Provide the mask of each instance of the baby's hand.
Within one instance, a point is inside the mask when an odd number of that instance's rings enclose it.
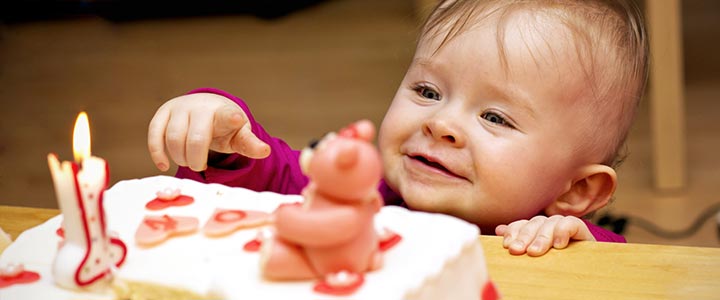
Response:
[[[509,249],[510,253],[516,255],[520,255],[526,253],[531,256],[540,256],[544,254],[552,247],[558,249],[566,248],[570,240],[581,240],[596,241],[584,222],[579,218],[571,216],[566,216],[554,215],[550,217],[537,216],[529,220],[522,220],[516,221],[508,225],[500,225],[495,228],[496,235],[504,237],[503,246]]]
[[[195,171],[206,170],[209,151],[224,153],[237,153],[252,158],[263,158],[268,156],[270,152],[269,146],[254,135],[251,131],[251,126],[245,113],[238,105],[231,100],[215,94],[205,93],[197,93],[178,97],[170,100],[160,107],[151,121],[149,126],[148,137],[148,147],[152,160],[161,171],[169,170],[169,163],[165,148],[174,162],[180,166],[186,166]]]

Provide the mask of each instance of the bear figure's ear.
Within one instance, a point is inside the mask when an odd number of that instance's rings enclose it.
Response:
[[[375,136],[375,129],[374,125],[371,121],[367,120],[360,120],[353,124],[357,133],[358,138],[367,142],[372,142]]]
[[[363,119],[351,124],[346,127],[339,130],[338,133],[339,136],[348,138],[357,139],[367,142],[372,142],[375,136],[375,127],[373,123],[369,120]]]

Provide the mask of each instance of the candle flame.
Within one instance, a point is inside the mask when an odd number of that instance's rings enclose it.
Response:
[[[73,132],[73,151],[74,157],[76,162],[80,163],[84,158],[90,157],[91,151],[91,142],[89,124],[88,116],[85,112],[81,112],[78,116],[76,120]]]

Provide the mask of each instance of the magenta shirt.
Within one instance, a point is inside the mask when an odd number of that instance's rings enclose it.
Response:
[[[186,178],[206,183],[219,183],[229,186],[246,188],[256,191],[269,191],[284,194],[299,194],[308,182],[308,178],[302,173],[299,164],[299,157],[300,151],[291,149],[285,142],[277,138],[270,136],[254,118],[246,104],[243,100],[222,90],[211,88],[199,88],[189,93],[214,93],[235,101],[246,113],[250,121],[253,133],[271,147],[271,153],[266,159],[250,159],[237,154],[231,154],[218,163],[208,167],[205,171],[196,172],[186,167],[180,167],[175,175],[180,178]],[[604,242],[626,242],[625,238],[592,223],[587,220],[583,220],[586,224],[597,241]],[[385,205],[395,205],[406,206],[403,200],[382,181],[379,190],[385,201]]]

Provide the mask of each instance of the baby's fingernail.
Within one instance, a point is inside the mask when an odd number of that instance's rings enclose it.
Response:
[[[540,245],[539,245],[536,243],[533,244],[528,248],[528,252],[539,252],[541,249]]]
[[[519,250],[523,248],[524,247],[524,243],[523,242],[518,240],[519,241],[514,241],[510,246],[510,248]]]
[[[556,248],[561,246],[562,240],[559,238],[555,238],[553,242],[553,247],[557,247]]]
[[[167,167],[164,163],[159,163],[157,164],[157,168],[158,168],[163,171],[164,171],[168,168]]]

